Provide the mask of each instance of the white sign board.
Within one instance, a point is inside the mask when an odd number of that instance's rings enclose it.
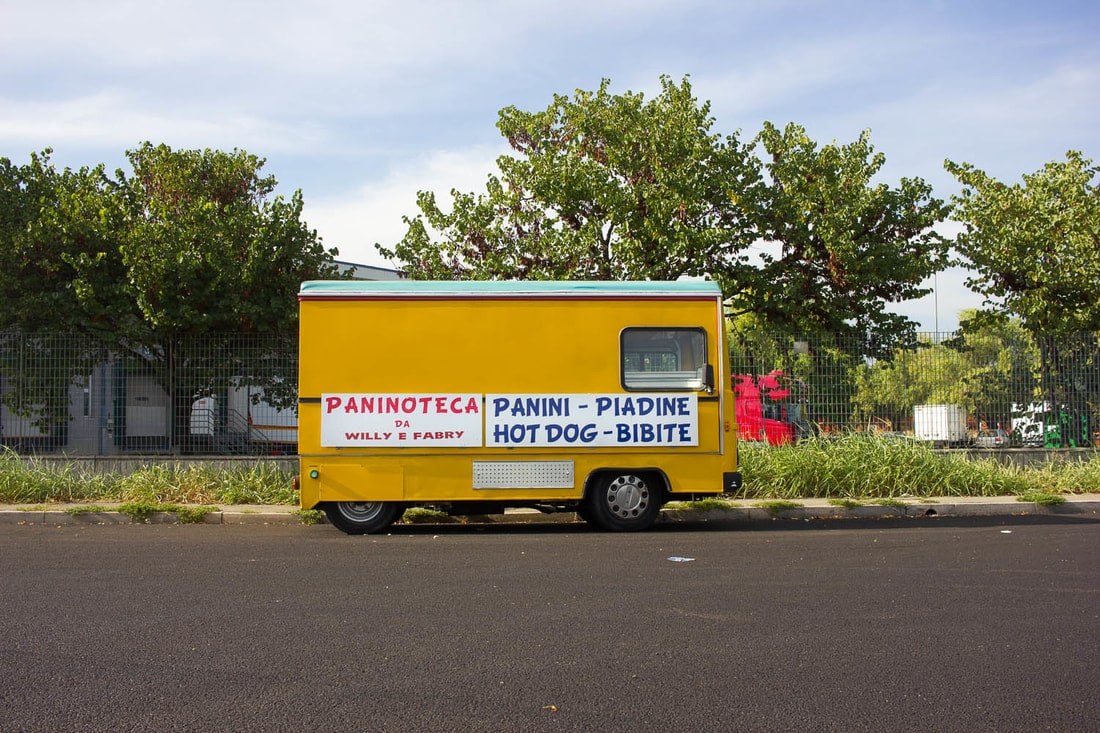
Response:
[[[614,394],[492,394],[484,396],[484,417],[481,394],[398,394],[326,393],[321,398],[321,445],[328,447],[684,447],[698,446],[698,404],[695,394],[677,393]]]
[[[488,447],[552,447],[575,446],[608,447],[698,446],[698,416],[696,395],[683,393],[646,393],[642,394],[491,394],[486,396],[485,439]]]
[[[417,394],[407,393],[385,394],[329,393],[321,397],[321,445],[332,447],[480,447],[482,443],[482,396],[478,394],[455,394],[447,393]]]

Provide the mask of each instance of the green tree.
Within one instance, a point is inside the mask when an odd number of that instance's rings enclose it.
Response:
[[[904,316],[885,311],[886,305],[928,294],[921,283],[948,263],[949,242],[932,228],[947,216],[948,206],[931,195],[931,187],[920,179],[902,178],[898,187],[873,182],[885,162],[885,155],[874,151],[867,130],[854,143],[817,146],[802,127],[791,123],[782,130],[767,122],[756,140],[765,155],[767,186],[749,189],[741,203],[755,223],[756,238],[779,249],[764,248],[761,266],[746,279],[744,267],[719,277],[735,311],[758,313],[771,327],[790,332],[837,334],[836,347],[855,354],[888,358],[896,347],[915,344],[915,325]]]
[[[708,103],[699,105],[686,78],[678,84],[662,76],[662,92],[647,102],[641,94],[612,95],[606,78],[595,93],[578,90],[573,98],[558,95],[546,110],[532,113],[509,107],[500,111],[498,128],[518,155],[498,158],[499,175],[489,175],[485,194],[453,192],[449,211],[440,207],[433,192],[418,193],[419,215],[406,219],[407,235],[391,250],[378,245],[381,254],[406,264],[410,277],[452,279],[669,279],[715,273],[721,261],[728,271],[755,237],[748,219],[735,204],[742,191],[759,184],[758,173],[735,134],[724,138],[713,132]]]
[[[128,153],[134,173],[126,182],[134,222],[121,244],[121,255],[131,283],[131,294],[145,325],[162,337],[198,333],[284,333],[297,327],[297,302],[294,296],[301,280],[334,275],[333,252],[325,252],[317,236],[300,220],[303,204],[301,192],[296,190],[289,201],[275,194],[276,177],[260,175],[265,161],[243,151],[180,150],[146,143]]]
[[[976,274],[967,285],[986,297],[987,317],[1017,316],[1038,345],[1040,370],[1038,402],[1047,404],[1074,445],[1086,444],[1100,417],[1100,389],[1094,377],[1100,354],[1095,334],[1100,328],[1100,190],[1095,183],[1099,168],[1079,152],[1070,150],[1063,161],[1052,161],[1035,173],[1023,176],[1023,183],[1005,184],[967,163],[945,162],[945,166],[964,187],[954,199],[955,217],[965,228],[958,238],[958,248]]]
[[[134,176],[125,180],[133,219],[120,248],[134,302],[147,332],[142,351],[160,384],[173,385],[176,430],[187,423],[191,402],[197,395],[221,392],[235,378],[263,387],[268,401],[289,406],[297,376],[275,369],[289,361],[268,352],[270,342],[240,340],[241,333],[263,335],[277,338],[282,355],[291,354],[297,329],[297,289],[302,280],[336,276],[333,253],[325,251],[316,233],[302,222],[303,195],[297,190],[289,201],[275,194],[276,177],[260,175],[265,161],[243,151],[175,150],[146,143],[128,153]],[[181,381],[185,363],[192,382]],[[248,348],[249,344],[260,344],[260,351]]]
[[[3,202],[13,206],[0,227],[0,266],[16,276],[3,279],[0,325],[25,333],[52,330],[88,334],[109,350],[144,365],[173,396],[176,430],[186,424],[187,411],[196,395],[223,389],[237,376],[264,388],[269,399],[285,405],[292,394],[295,374],[279,372],[273,365],[288,363],[297,326],[296,292],[302,280],[337,276],[332,251],[325,251],[316,233],[301,221],[303,202],[300,190],[288,200],[275,194],[276,178],[260,174],[265,161],[243,151],[179,150],[147,143],[128,153],[134,175],[105,176],[102,167],[57,173],[49,164],[49,151],[33,156],[27,167],[0,160]],[[245,353],[239,334],[270,336],[257,353]],[[180,383],[184,363],[196,381]]]
[[[68,417],[68,386],[79,385],[106,354],[100,339],[75,336],[102,329],[101,309],[82,309],[78,271],[81,262],[88,262],[88,270],[104,269],[103,278],[120,284],[126,281],[117,259],[102,254],[117,249],[117,231],[124,219],[122,206],[101,167],[58,171],[51,166],[49,149],[31,156],[29,164],[19,165],[0,157],[0,270],[6,274],[0,280],[0,373],[4,380],[3,402],[13,414],[30,419],[43,435],[59,436]]]
[[[376,244],[381,254],[404,263],[412,278],[675,279],[685,276],[710,276],[721,284],[735,314],[757,313],[768,327],[789,333],[827,331],[845,336],[836,343],[853,344],[857,354],[889,355],[894,345],[915,340],[915,325],[902,316],[886,312],[885,303],[924,295],[919,283],[946,265],[948,243],[930,228],[944,218],[947,208],[920,179],[903,179],[898,188],[872,183],[885,158],[873,152],[867,132],[852,145],[817,148],[795,124],[781,132],[769,124],[755,141],[770,157],[767,167],[736,136],[714,134],[709,103],[698,103],[686,78],[678,84],[663,76],[661,93],[647,102],[641,94],[612,95],[606,78],[595,93],[578,90],[572,98],[557,95],[545,111],[530,113],[509,107],[501,111],[498,127],[518,155],[498,158],[499,175],[489,175],[485,194],[451,192],[451,206],[442,208],[433,192],[420,191],[417,201],[420,213],[406,220],[406,236],[391,250]],[[759,266],[749,255],[776,243],[779,255],[765,254]]]
[[[917,368],[917,349],[900,349],[891,359],[859,364],[852,368],[852,377],[855,387],[851,402],[855,424],[862,429],[898,431],[907,429],[911,425],[913,405],[918,398],[918,381],[921,373]]]
[[[1038,374],[1038,353],[1030,336],[1017,321],[994,322],[975,320],[975,310],[961,313],[963,327],[955,338],[937,343],[924,341],[915,348],[899,349],[891,359],[855,366],[854,377],[859,386],[853,401],[860,422],[868,424],[885,419],[896,427],[909,426],[914,406],[922,404],[958,404],[974,417],[979,426],[1010,429],[1014,406],[1026,405],[1034,399]]]
[[[979,318],[975,310],[965,310],[960,315],[962,327],[957,337],[945,342],[945,346],[958,352],[964,360],[964,373],[956,375],[968,408],[981,426],[1011,429],[1014,404],[1018,409],[1035,399],[1039,374],[1039,355],[1034,340],[1017,319],[988,321]]]
[[[964,189],[953,198],[955,219],[964,225],[956,246],[976,275],[966,284],[987,299],[986,304],[992,311],[1019,317],[1027,331],[1037,335],[1076,335],[1082,332],[1100,330],[1100,265],[1100,189],[1094,184],[1099,169],[1077,151],[1068,151],[1065,161],[1049,162],[1041,171],[1023,177],[1023,182],[1010,185],[997,180],[968,163],[945,162],[946,169],[960,181]]]
[[[6,276],[0,279],[0,329],[17,327],[24,333],[51,331],[85,331],[103,326],[100,307],[82,313],[81,292],[81,268],[86,269],[85,278],[98,268],[103,271],[95,278],[114,283],[116,295],[125,279],[117,253],[119,239],[125,223],[124,199],[105,174],[102,166],[57,172],[50,163],[50,149],[40,154],[32,154],[29,164],[18,167],[6,158],[0,160],[0,266]]]

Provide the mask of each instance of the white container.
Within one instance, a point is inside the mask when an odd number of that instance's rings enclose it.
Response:
[[[936,447],[960,446],[968,443],[967,417],[964,409],[958,405],[948,404],[937,404],[935,405],[919,405],[914,407],[914,434],[917,439],[930,442]]]

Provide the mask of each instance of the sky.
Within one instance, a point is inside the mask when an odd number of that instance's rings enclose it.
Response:
[[[925,179],[944,200],[959,190],[943,161],[968,162],[1010,184],[1077,149],[1096,161],[1100,152],[1100,2],[813,0],[431,0],[195,1],[131,0],[0,0],[0,156],[24,164],[32,153],[50,147],[57,168],[98,165],[130,171],[125,152],[147,141],[180,149],[241,149],[264,158],[284,197],[302,190],[305,221],[342,260],[387,267],[373,244],[394,245],[406,231],[401,216],[416,214],[417,191],[435,191],[443,203],[452,189],[481,193],[498,156],[509,152],[495,125],[499,110],[509,105],[531,111],[547,109],[555,95],[595,89],[607,77],[612,93],[640,92],[650,98],[660,91],[660,75],[690,79],[695,97],[712,105],[713,131],[751,140],[768,120],[779,126],[796,121],[818,144],[853,142],[865,128],[887,162],[878,179],[894,186],[901,177]],[[959,310],[982,304],[964,285],[967,273],[956,268],[928,281],[934,295],[894,307],[930,330],[953,331]]]

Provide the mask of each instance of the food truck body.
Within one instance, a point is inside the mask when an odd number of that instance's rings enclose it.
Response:
[[[351,535],[381,531],[401,516],[406,506],[429,505],[455,514],[496,513],[507,507],[533,507],[546,511],[574,511],[591,523],[606,530],[636,530],[650,526],[667,500],[720,494],[738,488],[734,399],[730,387],[721,292],[711,282],[391,282],[316,281],[303,283],[300,292],[299,402],[300,502],[302,509],[322,508],[332,524]]]

